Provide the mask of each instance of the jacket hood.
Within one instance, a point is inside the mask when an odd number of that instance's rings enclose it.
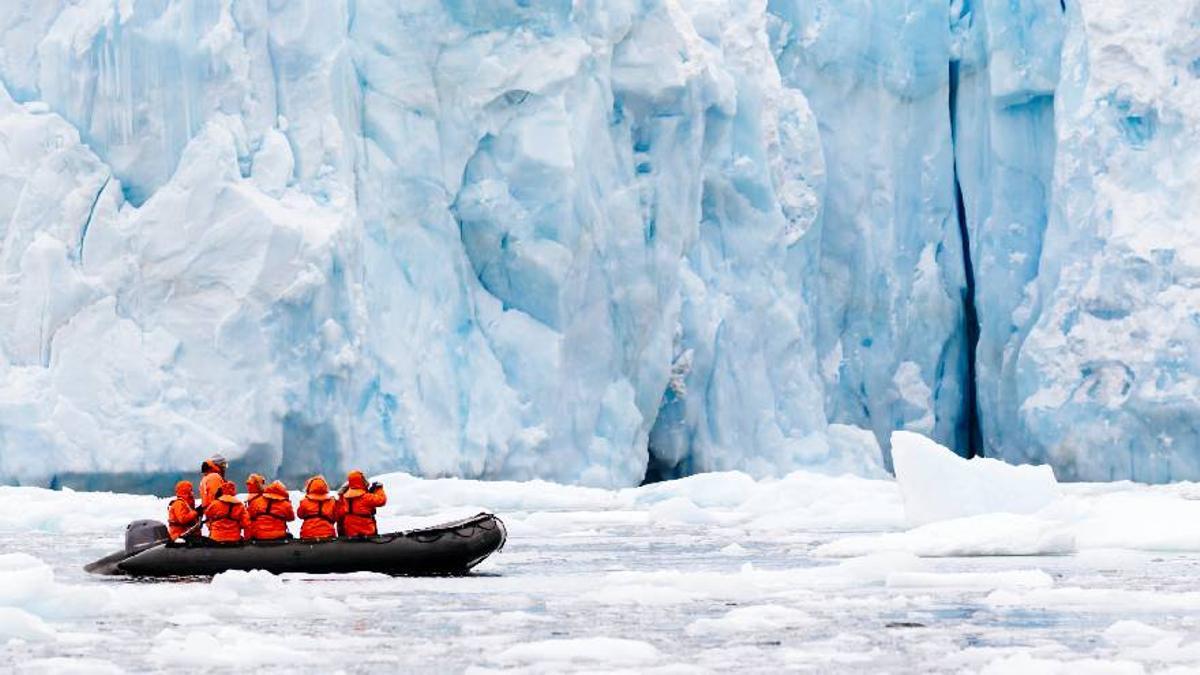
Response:
[[[286,487],[281,481],[277,480],[269,484],[263,491],[263,496],[268,499],[275,500],[289,500],[289,495]]]
[[[194,501],[193,485],[190,481],[184,480],[178,482],[175,486],[174,493],[176,497],[182,499],[190,501]]]
[[[355,470],[350,472],[347,477],[347,484],[348,488],[345,493],[345,497],[354,498],[360,496],[366,493],[366,489],[368,485],[366,478],[362,471]]]
[[[326,500],[330,499],[328,483],[323,476],[318,475],[309,479],[305,485],[305,493],[308,498],[316,500]]]
[[[240,503],[237,497],[237,489],[235,484],[231,481],[226,480],[222,485],[218,493],[218,500],[233,504]]]

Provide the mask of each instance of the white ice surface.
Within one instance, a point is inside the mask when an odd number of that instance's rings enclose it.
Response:
[[[892,434],[892,453],[894,470],[903,495],[905,511],[909,524],[922,525],[936,521],[988,513],[1032,513],[1049,505],[1061,496],[1050,466],[1014,466],[992,458],[977,458],[966,460],[926,437],[915,433],[899,431]]]
[[[0,661],[28,665],[29,672],[50,672],[68,656],[104,672],[203,668],[210,672],[290,673],[317,660],[349,664],[348,672],[415,670],[559,672],[629,671],[646,672],[768,671],[1011,672],[1015,668],[1072,673],[1128,664],[1150,671],[1200,668],[1200,594],[1193,580],[1200,561],[1200,540],[1192,535],[1200,487],[1188,483],[1156,488],[1120,483],[1067,486],[1059,502],[1032,514],[992,513],[939,521],[908,530],[896,482],[800,473],[768,481],[728,472],[618,491],[537,483],[424,480],[396,474],[383,477],[392,499],[380,517],[385,530],[424,525],[487,509],[502,514],[511,534],[507,547],[468,578],[396,579],[370,574],[321,576],[231,572],[206,581],[135,583],[86,576],[79,566],[118,547],[125,521],[163,515],[165,498],[10,487],[0,491],[0,543],[9,552],[0,556]],[[1058,528],[1073,540],[1066,550],[1037,544],[1037,536]],[[1130,514],[1102,539],[1096,533],[1116,509]],[[27,503],[37,517],[24,524],[17,516]]]
[[[814,551],[818,556],[843,557],[886,551],[902,551],[925,557],[1012,555],[1056,555],[1088,550],[1131,549],[1150,551],[1200,551],[1200,504],[1193,485],[1186,484],[1149,488],[1130,483],[1108,484],[1057,484],[1048,466],[1013,466],[987,457],[966,460],[922,436],[897,431],[892,442],[895,465],[907,523],[917,525],[905,531],[847,537],[821,545]]]

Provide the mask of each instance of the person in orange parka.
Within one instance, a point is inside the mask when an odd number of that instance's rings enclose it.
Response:
[[[230,481],[225,481],[220,489],[217,496],[204,511],[204,516],[210,539],[217,542],[238,542],[242,540],[242,531],[250,524],[245,507],[237,497],[236,485]]]
[[[349,473],[345,487],[340,491],[341,497],[338,502],[337,517],[339,535],[345,537],[363,537],[374,536],[378,533],[375,514],[377,508],[386,505],[387,497],[382,485],[376,482],[369,485],[363,472],[355,470]]]
[[[305,496],[300,502],[296,514],[303,522],[300,532],[301,539],[326,539],[335,537],[336,511],[337,505],[329,491],[328,483],[323,476],[317,475],[307,481],[304,488]]]
[[[175,495],[168,507],[168,525],[169,537],[173,541],[178,539],[191,530],[199,522],[200,514],[196,509],[192,482],[184,480],[177,483],[175,487]]]
[[[246,480],[246,484],[248,496],[246,506],[248,507],[255,497],[261,495],[265,487],[265,477],[256,473],[251,473]]]
[[[200,483],[201,510],[205,509],[213,502],[225,481],[224,477],[228,466],[227,460],[221,454],[216,454],[202,463],[201,470],[203,477]]]
[[[247,505],[250,524],[245,537],[252,540],[278,540],[290,537],[287,524],[296,518],[286,487],[282,482],[275,480],[259,494],[249,499]]]
[[[246,478],[247,497],[245,504],[250,524],[244,533],[244,538],[248,540],[253,538],[252,534],[254,517],[252,511],[255,504],[264,501],[262,494],[265,486],[265,477],[256,473],[252,473]]]

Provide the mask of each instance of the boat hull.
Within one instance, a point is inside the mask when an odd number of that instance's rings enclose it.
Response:
[[[328,574],[358,572],[373,572],[392,575],[448,575],[465,574],[480,562],[503,547],[507,533],[501,520],[490,514],[480,514],[474,517],[425,529],[352,539],[342,538],[320,541],[290,540],[275,542],[252,542],[233,544],[219,544],[205,541],[186,544],[161,543],[115,562],[110,555],[91,566],[93,572],[143,577],[188,576],[208,576],[231,570],[265,570],[276,574],[289,573]]]

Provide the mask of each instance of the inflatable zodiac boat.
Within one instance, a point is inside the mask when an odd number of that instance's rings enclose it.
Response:
[[[433,527],[362,538],[340,538],[318,541],[289,540],[224,544],[206,540],[177,544],[168,540],[166,525],[154,520],[135,521],[127,526],[124,549],[85,566],[86,571],[94,574],[156,577],[177,576],[208,576],[231,570],[264,570],[274,573],[344,573],[365,571],[394,575],[462,575],[504,546],[507,534],[501,519],[489,513],[481,513],[470,518]]]

